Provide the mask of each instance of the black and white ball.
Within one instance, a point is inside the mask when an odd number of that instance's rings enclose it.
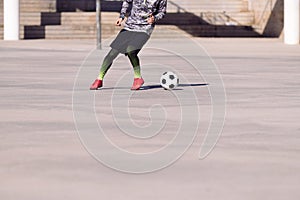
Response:
[[[160,83],[162,87],[166,89],[171,90],[177,87],[179,83],[179,79],[175,73],[169,71],[164,73],[163,73],[160,79]]]

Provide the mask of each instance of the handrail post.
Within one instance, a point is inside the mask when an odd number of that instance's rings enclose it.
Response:
[[[101,31],[101,0],[97,0],[96,3],[96,21],[97,37],[97,49],[101,49],[100,50],[102,49],[102,45],[101,38],[102,38]]]

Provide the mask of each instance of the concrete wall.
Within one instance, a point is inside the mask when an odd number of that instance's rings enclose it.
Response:
[[[41,11],[44,12],[56,12],[57,4],[57,0],[38,0],[40,1]]]
[[[265,36],[270,37],[279,37],[282,35],[283,29],[283,17],[284,13],[283,11],[284,7],[283,4],[284,0],[249,0],[249,10],[252,10],[254,13],[254,26],[257,31]]]

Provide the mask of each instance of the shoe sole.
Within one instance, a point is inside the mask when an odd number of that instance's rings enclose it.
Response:
[[[97,88],[90,88],[90,90],[99,90],[101,87]]]
[[[143,83],[140,87],[135,89],[131,88],[131,90],[140,90],[140,89],[143,85]]]

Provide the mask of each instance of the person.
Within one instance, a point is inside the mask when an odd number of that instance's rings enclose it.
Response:
[[[124,27],[119,33],[115,39],[110,45],[111,49],[105,57],[101,66],[100,72],[97,78],[90,87],[90,90],[97,90],[103,86],[103,79],[105,75],[112,65],[113,61],[120,53],[124,54],[128,57],[133,68],[134,74],[134,80],[132,85],[131,90],[139,90],[144,83],[144,81],[141,75],[140,62],[138,54],[144,45],[150,37],[154,29],[156,22],[164,17],[166,13],[167,0],[124,0],[122,6],[119,19],[116,22],[115,26],[121,26],[121,24],[124,20],[129,7],[131,6],[131,10],[129,15],[125,23]]]

